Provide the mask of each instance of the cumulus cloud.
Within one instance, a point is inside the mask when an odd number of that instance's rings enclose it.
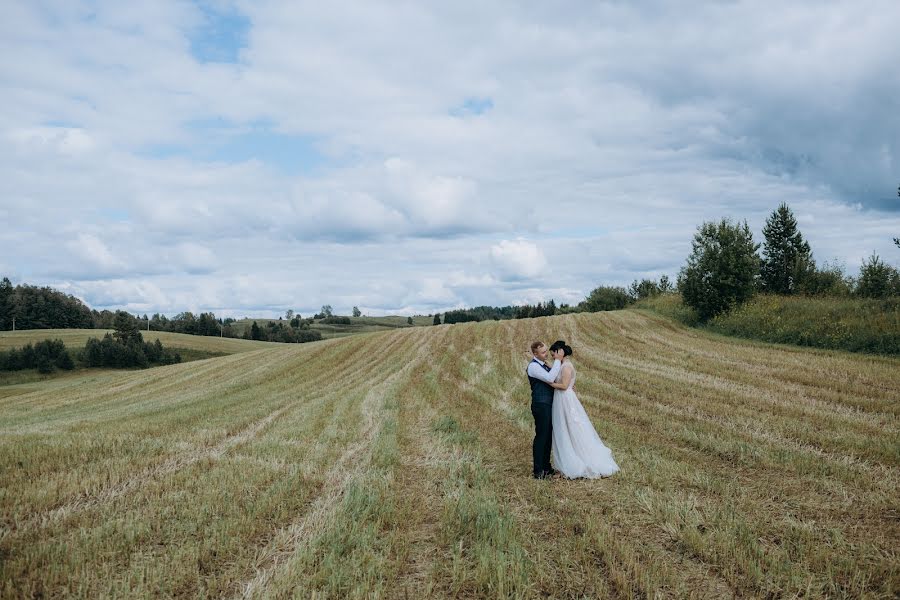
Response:
[[[100,273],[107,273],[124,267],[123,261],[115,256],[112,253],[104,242],[94,235],[82,233],[78,235],[76,239],[67,244],[68,250],[77,256],[90,268]]]
[[[546,273],[547,261],[542,251],[535,243],[526,240],[518,239],[513,241],[503,240],[498,244],[492,246],[490,250],[490,258],[502,277],[514,279],[532,279]]]

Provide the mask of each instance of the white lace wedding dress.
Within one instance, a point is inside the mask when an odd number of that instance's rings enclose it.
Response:
[[[572,388],[575,382],[575,368],[568,360],[563,368],[572,368],[572,378],[566,390],[555,390],[552,408],[552,452],[556,469],[567,478],[595,478],[611,476],[619,470],[610,450],[602,441],[590,421],[587,414]]]

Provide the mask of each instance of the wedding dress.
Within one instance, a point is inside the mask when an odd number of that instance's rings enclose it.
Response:
[[[569,361],[565,362],[572,370],[572,377],[566,390],[555,390],[552,408],[552,451],[556,469],[567,478],[592,478],[609,477],[620,469],[613,458],[611,450],[605,446],[590,421],[587,414],[572,388],[575,382],[575,368]]]

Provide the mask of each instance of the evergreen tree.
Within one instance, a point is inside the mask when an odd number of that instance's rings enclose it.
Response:
[[[441,314],[439,313],[435,313],[433,321],[433,325],[441,325]]]
[[[131,315],[124,311],[117,311],[114,323],[114,327],[115,331],[113,335],[116,341],[125,345],[140,344],[143,342],[142,336],[139,329],[137,320]]]
[[[639,282],[636,280],[633,281],[629,289],[629,295],[635,300],[656,296],[661,292],[660,288],[656,281],[648,279],[643,279]]]
[[[362,314],[360,310],[357,306],[354,306],[352,310],[352,316],[355,317],[361,317]]]
[[[674,291],[673,288],[674,287],[671,283],[668,276],[664,274],[660,278],[658,286],[660,293],[665,294]]]
[[[797,227],[797,222],[787,205],[782,203],[769,217],[764,228],[763,258],[760,272],[762,287],[767,291],[779,294],[790,294],[795,292],[808,273],[816,268],[811,258],[810,246],[803,238]]]
[[[856,291],[857,295],[864,297],[880,298],[900,295],[900,271],[882,261],[877,255],[873,254],[861,267]]]
[[[692,252],[679,275],[678,287],[686,304],[696,310],[701,320],[707,320],[750,298],[754,293],[759,269],[758,244],[754,244],[751,232],[745,221],[742,225],[732,223],[727,218],[717,223],[706,222],[699,227],[692,243]]]
[[[0,282],[0,330],[12,330],[13,305],[13,287],[10,280],[5,277]]]
[[[264,336],[261,330],[256,321],[255,320],[252,324],[250,331],[250,339],[257,340],[265,340]]]

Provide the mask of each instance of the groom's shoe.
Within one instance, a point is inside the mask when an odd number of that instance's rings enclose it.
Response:
[[[553,467],[549,467],[545,472],[547,476],[552,477],[560,474],[559,473],[556,469],[553,468]]]
[[[543,472],[537,472],[532,475],[536,479],[542,480],[549,479],[550,477],[549,473],[545,471],[541,471]]]

